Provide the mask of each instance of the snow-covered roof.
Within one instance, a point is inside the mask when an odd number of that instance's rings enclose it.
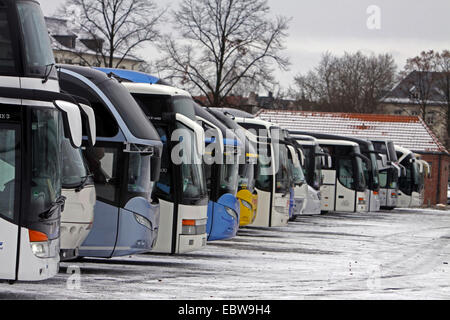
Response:
[[[336,113],[301,111],[267,110],[263,109],[257,114],[261,119],[273,122],[288,130],[306,131],[320,133],[325,133],[367,139],[388,139],[393,141],[397,145],[418,152],[448,152],[445,148],[420,117],[412,116],[385,115],[377,114]]]
[[[51,40],[52,49],[57,50],[65,51],[74,53],[78,55],[88,55],[97,56],[98,54],[97,52],[91,49],[84,44],[80,39],[87,40],[93,40],[92,35],[80,30],[73,29],[69,20],[61,18],[51,17],[45,17],[45,20],[47,27]],[[76,40],[75,44],[75,48],[68,47],[63,44],[56,39],[58,37],[73,37],[80,40]],[[128,53],[125,60],[137,61],[138,62],[143,62],[143,60],[134,56]],[[123,52],[117,51],[118,54],[114,55],[114,59],[122,59],[121,53]]]
[[[447,104],[446,97],[439,84],[441,83],[443,74],[438,72],[424,72],[414,71],[410,73],[380,100],[384,103],[400,104],[419,105],[423,99],[419,97],[422,90],[425,93],[429,91],[426,97],[422,98],[427,102],[428,105],[441,106],[446,106]],[[416,98],[410,97],[416,93]]]

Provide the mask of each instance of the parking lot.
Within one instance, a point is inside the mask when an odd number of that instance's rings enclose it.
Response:
[[[391,212],[381,212],[365,214],[339,213],[308,217],[304,216],[282,228],[242,228],[234,239],[209,243],[206,249],[190,254],[175,256],[150,254],[119,258],[109,260],[85,259],[80,262],[62,263],[59,274],[55,278],[39,283],[17,283],[13,285],[0,282],[0,298],[17,299],[228,299],[450,299],[450,211],[422,209],[399,209]]]

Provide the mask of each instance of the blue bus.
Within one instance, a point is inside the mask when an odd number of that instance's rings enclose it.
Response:
[[[60,88],[70,94],[84,98],[90,103],[95,112],[97,141],[95,147],[86,147],[83,152],[94,181],[96,192],[95,216],[91,231],[79,250],[79,257],[100,257],[105,258],[149,252],[155,244],[158,234],[160,207],[158,199],[152,197],[153,183],[159,179],[161,161],[162,143],[157,131],[147,119],[141,109],[125,87],[115,79],[99,71],[85,67],[62,65],[60,69]]]
[[[235,134],[210,113],[197,104],[195,104],[195,112],[198,120],[201,124],[206,133],[206,151],[204,157],[204,166],[209,196],[207,229],[208,237],[208,241],[229,239],[235,236],[239,228],[240,214],[240,203],[236,196],[238,191],[239,163],[243,162],[240,157],[246,155],[242,149],[243,145]]]

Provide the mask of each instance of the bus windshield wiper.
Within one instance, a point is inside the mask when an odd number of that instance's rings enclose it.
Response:
[[[42,81],[43,84],[47,82],[52,71],[55,66],[55,63],[50,63],[52,64],[49,64],[45,66],[45,70],[44,73],[45,71],[44,79]],[[49,70],[47,69],[49,68]],[[47,71],[48,70],[48,73]]]
[[[83,177],[82,176],[83,180],[78,187],[75,188],[75,192],[79,192],[84,189],[87,184],[88,184],[89,178],[93,176],[92,174],[88,175],[87,175]]]
[[[56,212],[58,208],[61,208],[63,211],[62,207],[63,208],[65,203],[66,197],[64,196],[60,196],[53,202],[51,204],[50,208],[46,211],[40,214],[39,213],[39,218],[47,220],[48,219]]]

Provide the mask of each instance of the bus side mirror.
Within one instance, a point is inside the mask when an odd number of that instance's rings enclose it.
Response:
[[[87,124],[87,133],[89,144],[90,146],[94,146],[96,142],[96,125],[95,114],[93,108],[87,105],[80,103],[81,109],[81,113],[82,117]]]
[[[381,160],[381,162],[382,168],[386,168],[389,164],[387,158],[388,157],[384,154],[379,154],[379,156]]]
[[[192,129],[194,132],[196,139],[196,146],[198,154],[199,157],[202,158],[204,153],[205,153],[205,132],[203,129],[203,127],[196,122],[183,115],[179,113],[175,113],[175,119],[186,126]]]
[[[66,136],[69,140],[74,148],[80,148],[82,143],[82,126],[81,113],[80,108],[76,104],[60,100],[54,102],[55,107],[62,113],[62,115],[64,126],[64,131]]]
[[[364,155],[363,154],[355,153],[354,155],[357,157],[361,158],[366,164],[369,171],[373,170],[372,169],[372,165],[371,160]]]

